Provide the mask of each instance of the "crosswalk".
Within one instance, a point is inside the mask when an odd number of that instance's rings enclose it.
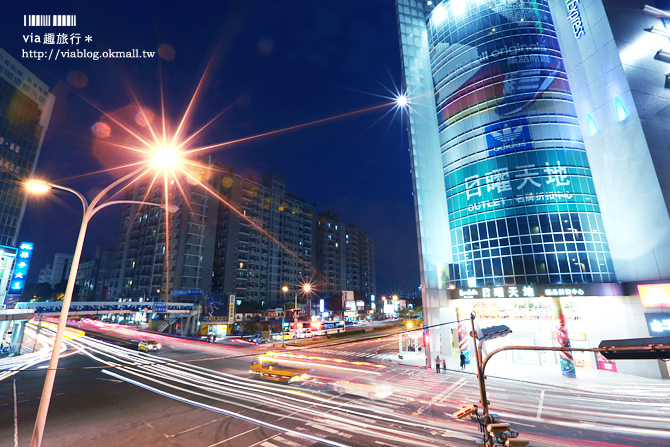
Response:
[[[360,358],[373,359],[378,359],[382,360],[397,357],[397,354],[389,353],[369,353],[364,352],[348,351],[336,349],[322,348],[311,348],[310,351],[318,352],[319,353],[337,356],[356,357]]]

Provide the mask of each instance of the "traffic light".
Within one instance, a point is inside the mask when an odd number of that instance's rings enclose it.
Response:
[[[487,424],[487,431],[492,434],[501,433],[506,431],[510,428],[510,424],[508,423],[495,423],[491,424]]]
[[[477,411],[477,406],[473,404],[462,404],[461,407],[457,412],[453,413],[453,417],[460,419],[461,419]]]
[[[612,340],[603,340],[598,347],[608,349],[600,353],[609,360],[636,359],[658,359],[665,360],[670,358],[670,337],[649,337],[647,338]]]

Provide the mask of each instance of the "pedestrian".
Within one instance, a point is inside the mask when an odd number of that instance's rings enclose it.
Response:
[[[460,365],[462,369],[465,369],[466,361],[466,357],[464,353],[462,351],[460,354]]]
[[[446,360],[444,357],[442,360],[442,364],[443,372],[446,373]]]
[[[439,375],[440,371],[440,366],[441,364],[439,356],[437,356],[435,360],[436,371]]]

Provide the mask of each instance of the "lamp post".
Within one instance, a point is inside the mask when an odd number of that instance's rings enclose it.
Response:
[[[289,286],[285,285],[281,289],[283,293],[282,308],[282,321],[280,333],[282,340],[282,347],[285,348],[285,340],[283,334],[284,325],[285,321],[285,313],[286,311],[285,306],[286,298],[286,294],[289,290]]]
[[[160,206],[170,213],[177,212],[178,206],[171,204],[157,204],[149,202],[126,200],[116,200],[100,203],[104,196],[111,190],[123,182],[139,174],[144,168],[135,171],[117,180],[103,190],[89,203],[81,193],[69,188],[41,181],[28,181],[25,186],[28,190],[39,193],[44,193],[51,189],[58,189],[69,192],[77,196],[83,204],[83,216],[74,254],[61,310],[51,358],[48,369],[37,415],[31,443],[31,447],[37,447],[41,445],[47,415],[56,374],[61,346],[69,309],[76,280],[77,273],[87,227],[90,220],[98,211],[110,205],[131,203],[150,206]]]
[[[297,326],[298,322],[297,309],[297,304],[298,294],[301,290],[297,290],[294,295],[294,332],[296,339],[297,337]],[[309,283],[303,283],[302,286],[302,291],[305,296],[311,292],[311,284]],[[288,290],[288,286],[284,286],[287,290]]]

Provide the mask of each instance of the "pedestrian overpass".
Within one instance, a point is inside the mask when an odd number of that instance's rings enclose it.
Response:
[[[69,307],[68,316],[87,316],[105,314],[117,314],[143,312],[169,314],[190,314],[198,306],[191,303],[136,301],[87,301],[83,302],[71,302]],[[14,309],[24,309],[28,310],[33,309],[36,316],[59,316],[62,308],[63,302],[18,302]]]
[[[196,332],[200,308],[197,304],[173,302],[129,301],[89,301],[85,302],[71,302],[67,317],[78,317],[117,314],[127,314],[141,312],[166,314],[166,321],[159,330],[160,333],[178,321],[181,322],[181,335],[195,334]],[[14,309],[0,309],[0,357],[4,349],[9,356],[18,354],[23,336],[25,324],[32,319],[46,317],[58,317],[62,311],[63,302],[18,302]]]

